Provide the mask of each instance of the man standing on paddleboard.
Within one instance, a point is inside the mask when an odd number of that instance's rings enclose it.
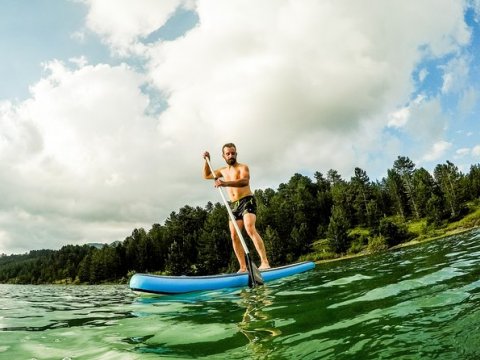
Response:
[[[203,177],[206,179],[215,179],[215,187],[226,187],[230,200],[230,205],[234,216],[240,230],[245,229],[248,235],[252,240],[257,251],[260,257],[261,263],[259,269],[266,269],[270,268],[263,240],[255,227],[256,219],[256,202],[249,185],[250,177],[248,166],[237,162],[237,157],[236,146],[232,143],[227,143],[222,148],[222,156],[228,165],[216,170],[212,173],[206,160],[203,171]],[[247,267],[245,257],[245,253],[232,221],[228,221],[234,250],[240,266],[239,272],[247,272]],[[205,151],[203,155],[203,159],[210,158],[209,151]]]

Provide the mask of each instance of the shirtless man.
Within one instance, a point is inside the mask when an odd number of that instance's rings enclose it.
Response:
[[[230,205],[238,226],[240,230],[245,229],[248,235],[252,240],[257,251],[260,256],[261,262],[259,269],[268,269],[270,266],[266,254],[264,243],[255,226],[256,218],[256,204],[255,199],[249,185],[250,176],[248,166],[237,162],[236,160],[237,154],[235,145],[231,142],[222,146],[222,155],[228,166],[215,170],[213,175],[206,161],[205,162],[203,172],[204,179],[215,179],[215,187],[226,187],[230,200]],[[230,220],[229,225],[234,251],[240,265],[240,272],[247,272],[244,250],[233,224]],[[204,159],[211,157],[207,150],[203,155]]]

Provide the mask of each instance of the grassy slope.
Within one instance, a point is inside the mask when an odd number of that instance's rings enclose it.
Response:
[[[415,234],[417,237],[406,243],[398,245],[396,248],[417,244],[421,242],[429,241],[460,233],[465,232],[480,226],[480,206],[471,204],[469,204],[469,213],[461,219],[450,223],[444,227],[439,229],[432,229],[430,230],[426,229],[426,221],[422,220],[409,224],[409,231]]]
[[[474,228],[480,227],[480,205],[471,203],[468,204],[469,212],[466,216],[456,221],[449,223],[444,227],[435,229],[427,227],[426,220],[424,219],[408,222],[408,230],[416,236],[411,240],[389,249],[397,249],[403,247],[415,245],[420,243],[434,240],[472,230]],[[370,230],[360,228],[356,228],[350,231],[349,235],[357,239],[355,253],[351,252],[344,256],[340,256],[334,253],[329,250],[328,241],[324,239],[316,241],[313,245],[313,250],[310,254],[303,256],[301,260],[311,260],[320,263],[347,259],[366,255],[370,254],[365,243],[365,239],[370,236]]]

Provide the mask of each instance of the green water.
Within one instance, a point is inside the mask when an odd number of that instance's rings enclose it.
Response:
[[[480,359],[480,230],[461,235],[379,255],[320,265],[313,271],[291,278],[271,283],[263,288],[209,292],[185,296],[148,298],[136,296],[125,286],[24,286],[0,285],[0,359],[157,359],[161,358],[202,359]]]

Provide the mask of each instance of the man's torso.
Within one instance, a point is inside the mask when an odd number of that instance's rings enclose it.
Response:
[[[241,179],[248,171],[246,165],[238,163],[234,166],[226,167],[220,170],[225,181],[232,181]],[[253,193],[248,185],[243,187],[226,187],[231,201],[236,201]]]

